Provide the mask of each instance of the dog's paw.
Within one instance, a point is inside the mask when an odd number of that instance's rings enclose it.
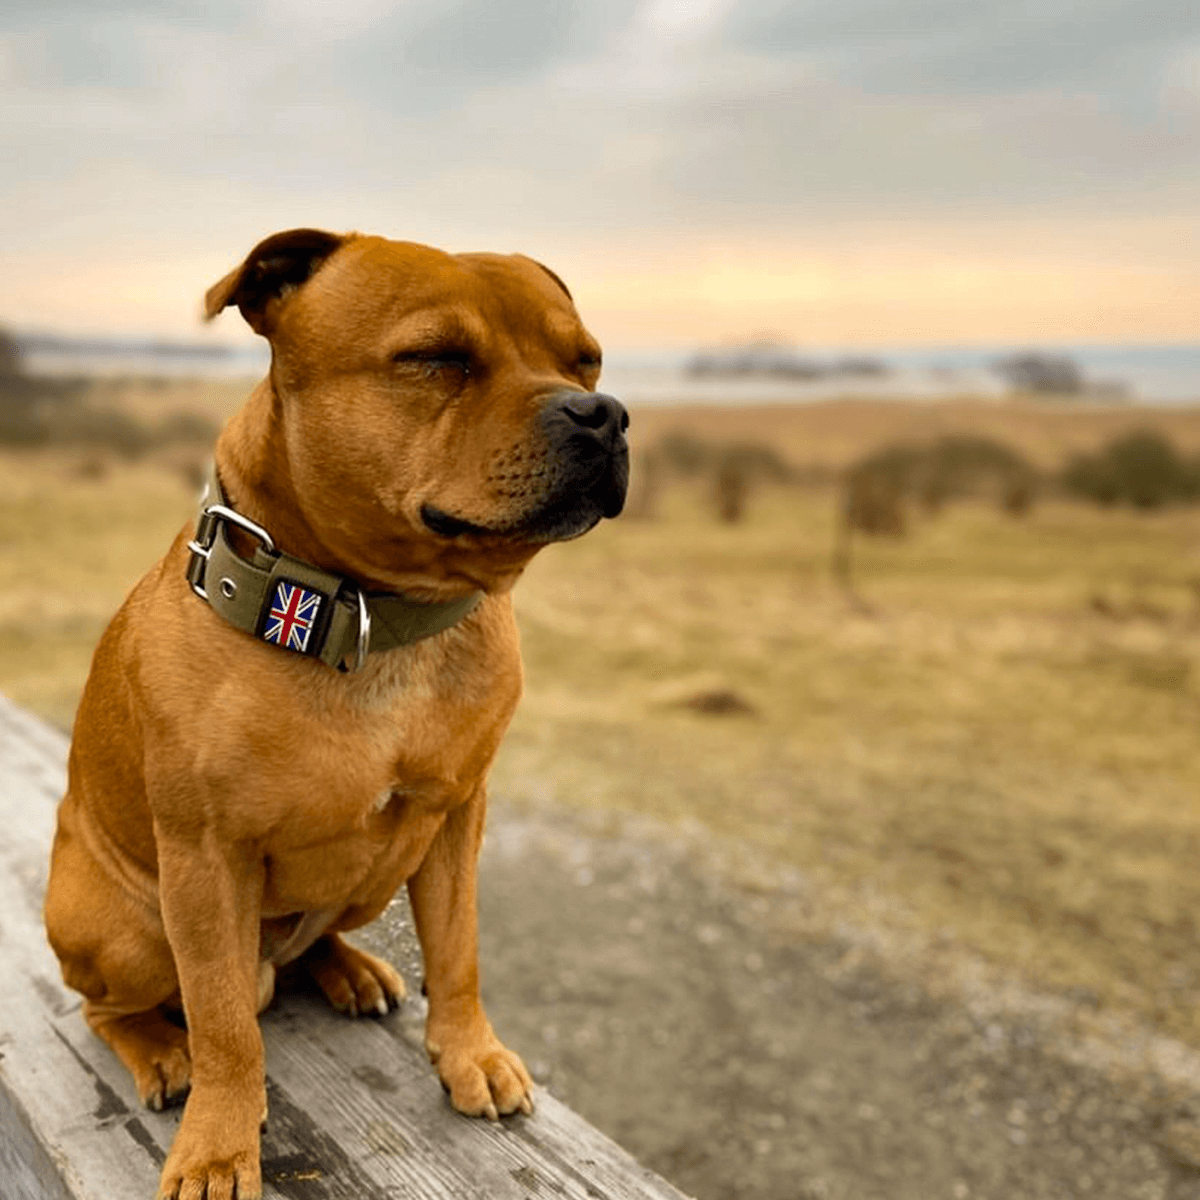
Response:
[[[335,1010],[353,1017],[364,1015],[385,1015],[402,1001],[406,991],[404,983],[398,972],[388,963],[344,941],[339,935],[325,935],[303,956],[302,963]]]
[[[181,1165],[173,1168],[170,1159],[161,1178],[156,1200],[262,1200],[261,1168],[255,1151],[252,1163],[249,1156],[241,1155],[216,1164]]]
[[[194,1097],[184,1116],[160,1178],[156,1200],[261,1200],[262,1189],[257,1117],[254,1104],[237,1106],[250,1115],[250,1119],[234,1120],[223,1104],[217,1111],[192,1108]]]
[[[182,1100],[189,1091],[191,1079],[191,1063],[186,1034],[181,1031],[175,1031],[181,1036],[170,1044],[164,1044],[157,1048],[151,1058],[144,1064],[145,1070],[135,1076],[139,1097],[148,1108],[157,1111]]]
[[[101,1020],[88,1018],[93,1028],[114,1050],[130,1071],[141,1102],[151,1110],[159,1111],[183,1098],[189,1090],[191,1078],[191,1063],[187,1032],[167,1020],[158,1009]]]
[[[465,1116],[482,1116],[495,1122],[502,1113],[508,1115],[519,1111],[527,1115],[533,1114],[533,1082],[520,1057],[508,1049],[487,1029],[471,1035],[428,1037],[427,1049],[454,1108]]]

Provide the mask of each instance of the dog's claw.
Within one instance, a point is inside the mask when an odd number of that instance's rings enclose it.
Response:
[[[527,1093],[522,1098],[519,1107],[520,1112],[527,1116],[532,1116],[534,1113],[534,1105],[531,1096]]]
[[[386,1016],[392,1007],[397,1007],[404,995],[403,979],[391,965],[344,941],[336,934],[322,939],[305,958],[310,973],[335,1010],[353,1018],[368,1015]]]
[[[494,1103],[489,1103],[484,1109],[483,1114],[489,1121],[498,1123],[500,1119],[498,1111]]]

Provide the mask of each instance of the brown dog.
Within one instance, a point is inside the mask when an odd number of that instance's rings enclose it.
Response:
[[[258,1014],[271,997],[276,966],[297,960],[336,1007],[351,1014],[386,1012],[404,993],[395,969],[346,943],[340,933],[373,920],[406,882],[426,963],[427,1048],[458,1111],[491,1117],[530,1108],[531,1082],[522,1062],[495,1037],[479,1001],[476,959],[475,869],[484,820],[486,774],[521,692],[522,672],[509,589],[542,544],[579,535],[622,508],[627,478],[626,415],[617,401],[595,392],[601,356],[559,278],[523,256],[458,255],[378,238],[301,229],[268,238],[206,295],[210,318],[232,303],[272,346],[271,372],[222,433],[200,529],[188,528],[131,594],[100,642],[79,710],[53,853],[45,920],[67,984],[84,994],[86,1020],[128,1066],[144,1101],[154,1109],[191,1090],[162,1178],[160,1197],[259,1197],[259,1134],[266,1098]],[[181,1007],[188,1033],[163,1015]]]

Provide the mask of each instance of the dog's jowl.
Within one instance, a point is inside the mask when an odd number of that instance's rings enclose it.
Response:
[[[154,1109],[188,1094],[180,1126],[163,1172],[160,1195],[260,1196],[259,1131],[266,1107],[258,1014],[271,999],[277,967],[294,962],[347,1015],[385,1014],[405,990],[395,969],[347,943],[342,934],[375,918],[406,883],[426,963],[428,1051],[458,1111],[494,1118],[532,1106],[527,1069],[496,1037],[480,1005],[476,960],[475,871],[484,820],[486,774],[521,692],[522,676],[510,591],[532,555],[549,542],[576,537],[622,509],[628,473],[625,409],[597,388],[601,356],[558,276],[528,257],[444,252],[375,237],[298,229],[270,237],[206,294],[210,318],[232,304],[271,345],[271,370],[222,433],[199,513],[133,591],[100,641],[78,714],[52,860],[45,921],[67,983],[83,994],[85,1019],[129,1068],[143,1101]]]

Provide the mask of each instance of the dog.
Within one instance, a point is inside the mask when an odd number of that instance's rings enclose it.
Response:
[[[399,973],[341,936],[378,916],[405,883],[424,957],[428,1052],[456,1110],[489,1118],[532,1110],[532,1081],[520,1058],[497,1039],[479,1001],[475,870],[484,824],[486,775],[523,688],[511,589],[533,555],[546,544],[576,537],[621,511],[628,481],[627,412],[597,388],[602,356],[559,277],[522,255],[457,254],[377,237],[300,228],[268,237],[205,295],[209,320],[233,304],[271,347],[270,372],[220,434],[202,512],[133,590],[99,642],[77,716],[52,855],[44,918],[67,985],[83,994],[85,1020],[130,1070],[142,1101],[155,1110],[188,1094],[179,1127],[161,1176],[159,1198],[261,1196],[260,1131],[267,1106],[259,1022],[284,964],[307,972],[335,1008],[352,1015],[385,1013],[405,995]]]

